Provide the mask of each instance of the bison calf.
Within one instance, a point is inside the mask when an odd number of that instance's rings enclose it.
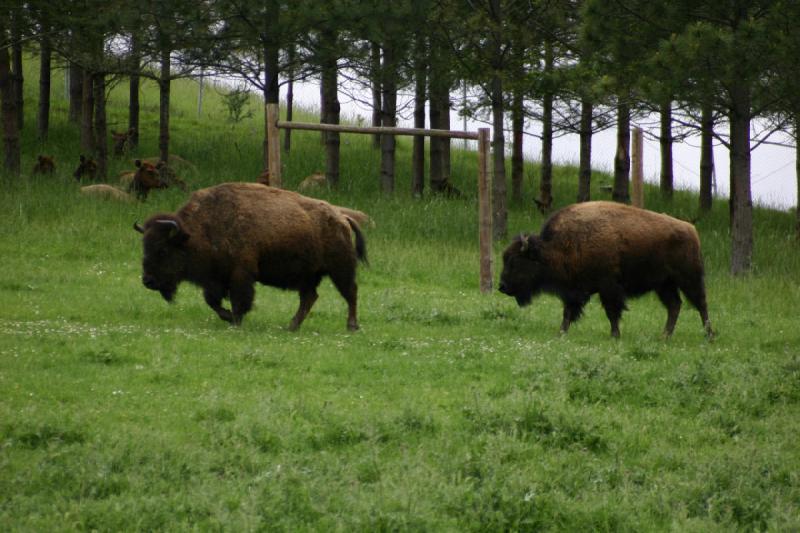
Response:
[[[142,227],[135,223],[134,228],[143,234],[144,257],[142,282],[149,289],[159,291],[165,300],[171,301],[180,282],[186,280],[202,287],[206,303],[224,320],[238,325],[252,306],[255,282],[300,292],[300,305],[289,326],[292,331],[300,326],[318,297],[316,289],[324,276],[328,275],[348,304],[347,328],[358,330],[356,270],[357,259],[366,261],[365,239],[357,223],[326,202],[309,198],[296,193],[252,183],[228,183],[197,191],[176,213],[153,215]],[[230,311],[221,305],[226,296],[231,301]],[[350,232],[355,233],[355,245]]]
[[[572,322],[578,319],[591,295],[597,293],[611,325],[611,336],[619,337],[619,323],[627,299],[654,290],[668,311],[664,335],[671,336],[681,308],[680,290],[698,311],[707,335],[713,335],[708,317],[704,281],[704,270],[698,234],[691,224],[665,215],[616,203],[598,201],[571,205],[553,214],[544,225],[540,235],[521,235],[514,240],[503,253],[503,267],[499,289],[502,293],[515,297],[520,307],[529,304],[533,296],[542,292],[554,294],[564,302],[561,330],[565,334]]]

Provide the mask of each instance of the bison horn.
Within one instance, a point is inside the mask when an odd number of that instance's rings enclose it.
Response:
[[[139,225],[138,221],[136,222],[134,222],[133,228],[138,232],[143,234],[144,232],[144,228],[140,225]]]
[[[156,223],[161,224],[173,226],[175,230],[179,230],[180,229],[178,224],[176,221],[168,219],[159,219],[161,220],[156,220]]]
[[[520,251],[524,253],[528,250],[530,242],[529,241],[529,235],[527,235],[521,234],[520,236],[521,246]]]

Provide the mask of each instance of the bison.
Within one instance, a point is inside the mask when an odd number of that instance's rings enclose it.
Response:
[[[146,199],[151,189],[160,189],[167,188],[167,183],[161,177],[160,168],[156,165],[138,159],[134,162],[137,169],[129,183],[128,188],[128,193],[135,194],[138,199],[142,200]]]
[[[288,328],[295,331],[303,322],[317,298],[317,288],[323,277],[328,275],[348,304],[347,328],[358,330],[356,273],[357,259],[366,262],[366,241],[358,224],[329,203],[292,192],[253,183],[227,183],[197,191],[175,214],[155,214],[141,226],[134,224],[134,228],[143,234],[144,257],[142,282],[148,289],[159,291],[165,300],[171,301],[180,282],[185,280],[202,287],[206,302],[221,319],[238,326],[252,306],[255,282],[299,292],[300,305]],[[226,296],[231,301],[230,311],[221,305]],[[350,232],[355,235],[355,245]]]
[[[95,180],[97,169],[97,163],[91,158],[87,158],[83,155],[80,155],[79,160],[79,165],[73,174],[73,177],[80,182],[83,178],[87,178],[90,180]]]
[[[87,196],[109,200],[113,200],[125,202],[133,201],[133,197],[124,191],[116,187],[106,184],[94,184],[81,187],[80,189],[80,193]]]
[[[704,280],[704,270],[698,234],[693,225],[666,215],[612,202],[595,201],[571,205],[556,212],[546,221],[540,234],[519,235],[504,251],[499,291],[514,297],[520,306],[528,305],[534,295],[542,292],[554,294],[563,301],[563,319],[560,332],[566,333],[571,323],[578,319],[591,295],[597,293],[611,325],[611,336],[619,337],[619,323],[627,299],[654,290],[668,311],[664,334],[667,338],[672,334],[681,308],[680,290],[698,311],[708,338],[714,334],[708,317]]]
[[[118,157],[124,155],[128,150],[132,140],[136,133],[136,129],[134,127],[130,127],[127,131],[121,132],[111,131],[113,150],[113,154]]]
[[[55,163],[54,156],[38,155],[37,162],[34,166],[32,170],[32,174],[34,175],[43,174],[41,175],[47,174],[52,175],[55,171],[56,166]]]

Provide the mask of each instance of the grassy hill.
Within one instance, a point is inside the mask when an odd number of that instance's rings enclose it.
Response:
[[[0,203],[0,528],[6,531],[87,530],[550,530],[679,531],[790,530],[800,529],[800,311],[800,251],[794,239],[791,214],[757,208],[755,274],[745,278],[730,278],[727,205],[720,202],[698,224],[706,260],[709,309],[718,336],[706,342],[697,313],[686,304],[671,341],[660,339],[666,312],[653,294],[630,302],[618,342],[610,338],[606,318],[595,298],[567,336],[558,336],[561,305],[545,295],[523,310],[503,294],[479,294],[474,154],[454,153],[454,181],[466,194],[466,200],[412,199],[409,192],[410,145],[400,142],[398,192],[391,198],[379,194],[379,156],[364,137],[343,134],[342,189],[320,196],[370,213],[377,225],[366,229],[371,266],[359,270],[360,333],[345,331],[346,304],[326,280],[315,308],[298,333],[284,329],[297,306],[297,294],[259,286],[255,306],[240,328],[231,328],[207,308],[197,287],[183,285],[173,306],[141,286],[141,243],[131,224],[158,211],[172,211],[187,199],[179,190],[155,191],[145,203],[123,204],[81,197],[71,174],[78,156],[78,131],[66,122],[66,105],[55,82],[53,131],[46,145],[35,140],[30,112],[23,142],[23,168],[30,169],[38,152],[56,154],[58,175],[5,181]],[[202,117],[196,117],[196,83],[185,81],[173,86],[172,150],[197,166],[182,176],[193,189],[228,180],[252,181],[261,169],[262,124],[257,103],[251,103],[254,117],[232,125],[218,96],[208,90]],[[295,133],[285,172],[289,189],[325,164],[317,133]],[[156,155],[157,97],[152,83],[143,87],[142,148],[128,158],[112,161],[111,174],[131,167],[131,157]],[[686,218],[696,216],[697,196],[682,191],[668,204],[647,188],[647,207]],[[510,234],[538,229],[543,218],[532,209],[530,181],[525,203],[510,207]],[[576,169],[563,167],[556,170],[554,194],[562,206],[575,198]],[[109,122],[120,131],[126,126],[125,87],[119,86],[109,99]],[[596,176],[594,198],[609,177]],[[495,246],[495,269],[506,242]],[[35,93],[26,94],[32,112]]]

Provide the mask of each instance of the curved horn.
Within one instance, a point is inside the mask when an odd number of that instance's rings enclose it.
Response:
[[[529,235],[521,234],[520,237],[521,246],[520,251],[524,253],[528,250],[529,246]]]
[[[177,230],[181,229],[180,228],[178,224],[175,220],[167,219],[160,219],[155,221],[155,222],[159,224],[163,224],[172,226]]]
[[[144,228],[140,225],[139,224],[137,220],[135,223],[134,221],[133,227],[136,231],[143,234],[144,232]]]

